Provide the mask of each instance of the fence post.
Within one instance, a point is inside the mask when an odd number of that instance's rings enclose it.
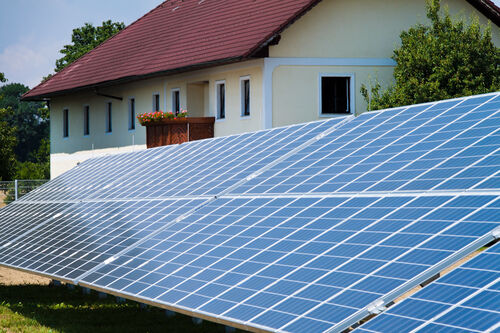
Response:
[[[19,200],[18,199],[18,181],[19,180],[15,179],[15,201]]]

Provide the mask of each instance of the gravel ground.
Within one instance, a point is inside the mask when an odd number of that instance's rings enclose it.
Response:
[[[26,273],[11,269],[0,267],[0,285],[20,285],[29,284],[48,285],[51,280],[46,278],[31,274]]]

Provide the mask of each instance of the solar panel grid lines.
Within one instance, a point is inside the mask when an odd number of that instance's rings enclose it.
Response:
[[[471,126],[456,134],[440,144],[430,151],[417,158],[417,161],[437,150],[440,147],[444,146],[468,131],[484,123],[489,119],[500,114],[500,103],[495,112],[494,110],[491,114],[485,116],[481,121],[475,123]],[[417,181],[438,168],[440,166],[446,163],[455,157],[477,144],[473,143],[468,146],[464,147],[450,156],[444,159],[424,172],[416,176],[412,181]],[[451,122],[442,129],[445,129],[450,126],[451,126],[479,108],[496,99],[500,102],[500,98],[496,97],[492,97],[491,99],[479,105],[468,112],[456,118],[456,120]],[[461,170],[456,172],[456,175],[476,165],[482,161],[487,157],[491,156],[495,152],[491,152],[475,161]],[[363,191],[368,191],[377,184],[384,181],[399,171],[403,169],[402,167],[400,170],[396,171],[382,179],[380,181]],[[440,188],[438,187],[450,179],[453,175],[446,179],[444,179],[440,182],[429,189],[430,190],[435,190]],[[498,128],[487,134],[480,140],[483,140],[499,132]],[[398,187],[393,191],[403,190],[408,186],[408,182]],[[419,142],[423,141],[428,137],[426,137]],[[430,134],[429,137],[434,134]]]
[[[79,165],[24,196],[20,200],[33,202],[44,201],[46,197],[50,197],[51,202],[57,200],[66,201],[78,200],[86,198],[89,194],[109,185],[109,183],[115,181],[115,177],[127,172],[140,162],[154,154],[154,150],[143,150],[141,151],[109,155],[94,158],[84,161]]]
[[[19,239],[23,237],[32,230],[36,230],[52,219],[57,217],[67,211],[72,205],[67,203],[26,203],[21,201],[12,203],[0,211],[0,249],[8,246]],[[19,207],[23,207],[22,210],[18,210]]]
[[[129,246],[154,232],[163,225],[200,204],[202,200],[173,200],[167,201],[154,200],[135,203],[132,207],[129,202],[100,202],[86,203],[72,210],[69,215],[63,215],[46,223],[42,227],[27,233],[19,240],[0,250],[0,261],[12,267],[27,269],[45,275],[51,275],[65,281],[72,281],[76,283],[78,277],[122,250],[126,250]]]
[[[334,131],[331,131],[330,134],[334,133],[337,137],[332,139],[333,144],[340,138],[347,135],[350,135],[360,129],[364,125],[369,124],[373,119],[377,117],[381,117],[382,113],[368,113],[362,115],[364,119],[359,121],[360,117],[357,118],[358,122],[354,123],[354,122],[341,127],[338,132]],[[295,155],[299,157],[299,162],[306,159],[310,155],[306,152],[300,152]],[[318,150],[322,148],[322,143],[327,141],[324,137],[318,143],[310,145],[311,149],[314,149],[315,146],[319,146]],[[238,188],[230,192],[233,194],[246,193],[246,191],[238,191]],[[255,191],[255,193],[266,193],[266,191]],[[392,111],[393,113],[396,112],[401,111],[401,109],[397,109]],[[262,177],[267,178],[271,175],[264,175]],[[248,187],[248,185],[244,186],[241,186],[241,188]],[[288,169],[288,165],[283,167]],[[288,164],[292,164],[293,161],[286,164]],[[253,192],[247,192],[251,194]],[[298,163],[297,161],[293,164]],[[287,162],[286,160],[282,162]],[[307,166],[310,167],[310,165]]]
[[[331,296],[314,307],[311,308],[300,316],[280,328],[280,330],[287,331],[286,327],[292,326],[297,321],[311,313],[325,304],[345,293],[349,290],[362,283],[370,277],[375,275],[387,267],[408,255],[408,252],[403,252],[357,281]],[[363,312],[360,316],[357,312],[334,326],[330,331],[331,332],[344,329],[364,318],[369,314],[366,308],[361,310]],[[412,247],[419,248],[458,224],[469,216],[471,216],[476,212],[490,204],[490,200],[482,207],[477,209],[457,222],[451,224],[443,229],[438,233],[427,238],[420,243]],[[354,260],[361,257],[372,249],[383,244],[390,236],[383,238],[370,247],[362,251],[335,268],[331,271],[336,271],[340,270]],[[404,227],[397,231],[397,233],[403,232],[409,228],[446,205],[451,202],[456,198],[452,197],[447,201],[415,220]],[[396,294],[390,297],[386,295],[385,303],[388,303],[405,292],[400,290],[404,286],[400,286],[392,291]],[[415,285],[414,280],[421,280],[418,282],[422,282],[426,279],[421,277],[422,273],[411,280],[405,283]],[[364,231],[375,225],[378,221],[372,223],[365,227]],[[418,197],[402,206],[405,207],[415,201]],[[425,273],[425,276],[433,276],[436,272]],[[320,281],[325,276],[322,276],[312,283]],[[483,245],[490,241],[483,241]],[[269,308],[271,310],[279,304]],[[293,297],[293,294],[287,297]],[[413,288],[410,285],[409,289]],[[356,237],[354,235],[350,237]]]
[[[394,305],[378,316],[357,328],[354,332],[399,332],[403,328],[407,332],[428,331],[492,332],[496,331],[500,326],[500,291],[498,287],[500,283],[500,242],[493,245],[445,275],[434,281],[408,298]]]
[[[133,294],[135,294],[140,296],[141,297],[147,298],[148,297],[144,294],[146,293],[141,293],[139,289],[138,291]],[[119,284],[121,275],[111,278],[111,281],[116,280]],[[153,268],[152,270],[152,266],[148,266],[148,271],[146,272],[144,272],[144,274],[148,274],[151,270],[153,275],[154,273],[155,275]],[[177,303],[171,303],[169,304],[173,304],[177,307],[181,307],[182,305],[181,301],[177,301]],[[203,308],[199,307],[198,306],[197,311],[204,312]],[[113,289],[112,285],[109,285],[105,287],[110,289],[116,290],[114,289]],[[188,264],[188,262],[184,262],[183,265],[186,267]],[[225,275],[225,273],[223,272],[221,272],[221,276]],[[126,283],[126,285],[130,285],[130,284],[131,281]],[[229,270],[232,272],[234,272],[233,268]],[[120,292],[120,288],[119,287],[117,292]],[[165,302],[162,302],[162,304],[165,304]],[[85,284],[85,278],[83,281],[84,281]],[[270,200],[269,198],[266,200]],[[350,200],[353,198],[349,198]],[[278,241],[278,240],[279,239],[275,240]],[[179,239],[178,243],[180,241]],[[120,265],[117,266],[120,267]],[[185,280],[185,278],[182,279]],[[234,319],[235,318],[231,319],[234,320]],[[154,297],[153,300],[154,302]],[[447,200],[449,200],[448,198]],[[237,250],[236,248],[235,250]],[[227,257],[226,255],[225,257]],[[202,269],[204,269],[203,267]],[[325,273],[327,273],[326,271]],[[88,280],[87,282],[89,282]],[[192,306],[191,308],[193,308]],[[196,308],[195,306],[194,308]],[[122,290],[123,292],[123,289]],[[331,327],[331,324],[330,325]]]
[[[150,171],[134,177],[137,181],[132,184],[126,184],[119,189],[117,188],[99,193],[91,198],[122,197],[130,198],[143,196],[150,197],[162,197],[196,195],[217,195],[255,171],[265,166],[272,161],[306,143],[313,136],[343,122],[344,118],[327,121],[323,121],[291,126],[227,137],[203,140],[202,148],[186,157],[184,153],[185,150],[192,152],[190,143],[181,145],[176,153],[175,162],[165,158],[149,165]],[[158,173],[165,169],[170,171],[163,174],[160,181],[158,181]],[[123,192],[117,195],[117,191]],[[199,157],[203,154],[203,159]]]
[[[406,131],[392,128],[385,129],[378,137],[365,131],[352,138],[335,131],[329,136],[330,142],[318,147],[311,145],[304,154],[280,164],[280,168],[275,168],[262,177],[258,178],[231,193],[265,193],[334,192],[357,193],[364,191],[394,190],[401,183],[410,183],[413,178],[426,171],[436,161],[442,160],[449,151],[456,148],[458,142],[453,141],[453,145],[443,138],[443,129],[452,125],[461,126],[460,120],[469,117],[478,117],[479,112],[496,124],[498,118],[493,116],[500,108],[500,101],[498,94],[468,97],[462,100],[438,102],[427,107],[428,111],[422,112],[412,120],[404,119],[424,107],[419,105],[405,109],[397,119],[403,118],[406,123],[411,124]],[[421,150],[412,151],[420,147],[436,145],[430,140],[436,138],[449,143],[448,151],[432,149],[431,153]],[[412,161],[424,154],[434,159],[421,161],[428,166],[412,170],[408,168],[418,165]],[[356,126],[363,120],[364,113],[349,125]],[[446,109],[437,115],[431,111],[434,106],[436,110]],[[490,124],[492,132],[498,129],[498,125]],[[410,158],[400,158],[404,155],[417,155]],[[307,156],[312,156],[312,162],[307,161]],[[457,187],[463,190],[468,184]],[[429,188],[418,188],[414,190],[428,190]],[[492,110],[480,110],[481,106]],[[322,165],[315,170],[313,165]],[[461,138],[457,141],[464,141],[468,138]],[[472,108],[472,112],[464,112]],[[360,150],[360,146],[367,147]]]
[[[437,132],[432,132],[418,141],[410,145],[406,148],[399,152],[389,159],[388,159],[386,163],[396,158],[402,154],[408,151],[412,148],[425,141],[429,138],[433,136]],[[367,191],[390,178],[392,176],[401,171],[407,167],[407,165],[403,165],[400,169],[394,171],[378,181],[372,185],[362,191]],[[416,158],[416,160],[420,160],[422,157],[427,155],[433,152],[439,147],[444,145],[449,142],[454,138],[458,137],[460,133],[464,133],[467,129],[450,138],[428,152],[421,155]],[[460,121],[460,119],[464,118],[468,113],[464,113],[456,117],[439,130],[445,129],[455,123]],[[444,115],[458,107],[463,103],[467,101],[467,99],[464,99],[452,107],[447,110],[443,113]],[[413,130],[409,133],[412,133],[423,127],[431,122],[435,121],[436,118],[431,118],[426,122]],[[469,113],[473,111],[479,107],[487,103],[487,101],[475,108],[469,111]],[[338,189],[339,192],[349,184],[347,184]],[[361,176],[351,181],[355,182],[359,180]],[[395,191],[399,190],[399,189],[404,186],[402,185],[397,188],[393,190]],[[378,168],[374,167],[373,169],[367,172],[369,172]],[[416,176],[417,178],[421,176],[421,174]],[[493,96],[490,100],[495,98]],[[399,138],[396,142],[401,140]],[[445,163],[442,161],[440,164]],[[433,169],[437,166],[435,166],[431,169]],[[445,160],[446,162],[449,158]],[[427,173],[427,171],[423,173]],[[406,137],[407,135],[403,136]]]

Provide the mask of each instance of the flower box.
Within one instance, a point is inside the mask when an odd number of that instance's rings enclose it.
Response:
[[[151,148],[165,145],[178,144],[185,142],[214,137],[214,129],[215,117],[180,117],[182,118],[166,119],[168,118],[156,119],[143,124],[146,128],[147,148]]]

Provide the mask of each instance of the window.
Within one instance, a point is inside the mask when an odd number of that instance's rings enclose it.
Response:
[[[111,133],[112,131],[112,103],[110,102],[109,101],[106,105],[106,133]]]
[[[152,110],[155,111],[159,111],[160,109],[160,95],[156,93],[157,94],[153,94],[153,101]]]
[[[180,111],[180,89],[176,88],[178,89],[172,89],[172,112],[176,114],[178,114]]]
[[[63,137],[65,138],[69,137],[69,111],[68,109],[64,109],[63,112]]]
[[[135,130],[135,98],[130,98],[129,101],[129,120],[128,129],[131,130]]]
[[[352,112],[351,93],[353,80],[353,76],[321,76],[321,85],[320,90],[321,94],[320,101],[321,104],[320,111],[322,115],[343,114]]]
[[[89,106],[87,105],[88,106],[84,106],[83,115],[83,134],[84,136],[88,136],[90,134],[89,121]]]
[[[248,77],[244,77],[240,78],[240,85],[241,107],[241,117],[250,116],[250,78]]]
[[[225,82],[223,81],[218,81],[220,82],[216,82],[216,118],[219,119],[225,119]]]

